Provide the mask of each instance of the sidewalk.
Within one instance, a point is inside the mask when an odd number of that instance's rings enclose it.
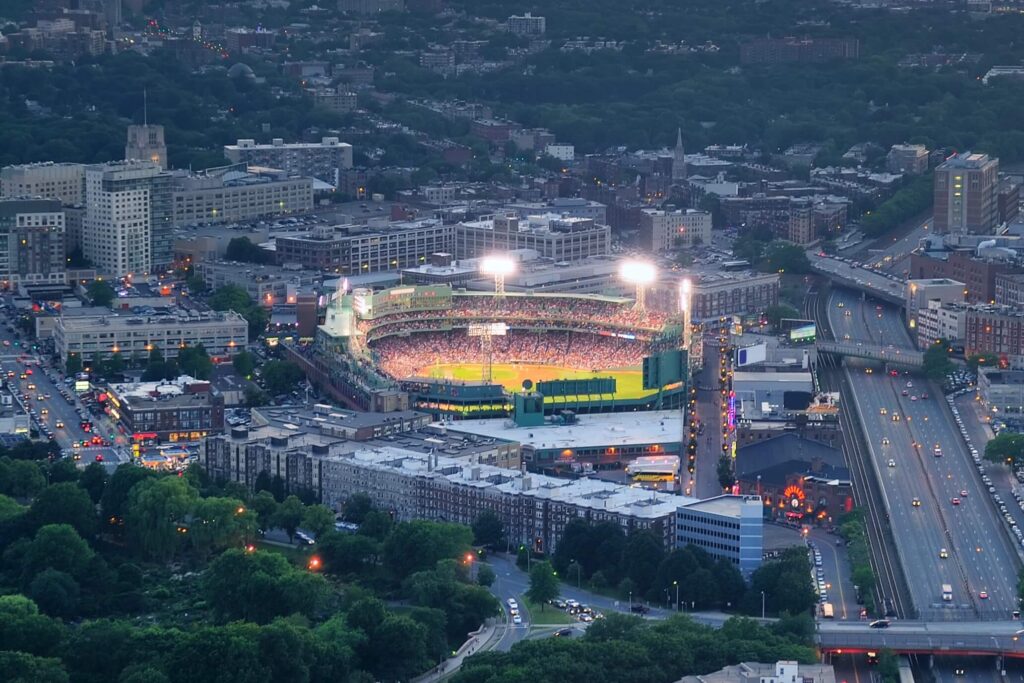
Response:
[[[504,628],[505,624],[502,622],[498,624],[487,624],[477,631],[471,634],[468,640],[457,650],[455,654],[419,677],[412,679],[412,683],[432,683],[436,681],[441,681],[458,671],[465,659],[475,653],[491,649],[498,640],[493,637],[499,632],[499,627]]]

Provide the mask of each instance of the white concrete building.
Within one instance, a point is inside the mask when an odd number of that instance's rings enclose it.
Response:
[[[522,16],[513,15],[508,18],[507,23],[508,31],[513,34],[527,36],[539,36],[544,34],[546,30],[546,18],[542,16],[533,16],[529,11]]]
[[[709,244],[711,240],[712,218],[710,212],[688,209],[669,211],[657,209],[642,209],[640,219],[641,244],[654,252],[667,251],[681,247],[687,248],[700,244]]]
[[[245,349],[248,343],[248,322],[235,312],[199,312],[180,309],[165,314],[141,316],[111,314],[103,317],[78,317],[61,315],[54,329],[55,348],[63,364],[70,354],[80,355],[86,363],[95,356],[106,359],[117,352],[125,358],[146,358],[153,349],[159,349],[167,359],[176,358],[180,349],[202,344],[211,357],[230,357]]]
[[[46,199],[55,199],[67,205],[78,205],[84,201],[85,164],[44,162],[29,164],[8,166],[0,170],[0,198],[36,197]]]
[[[101,273],[114,277],[149,273],[153,264],[151,246],[153,209],[152,180],[162,172],[160,166],[152,162],[118,162],[86,169],[86,210],[83,226],[83,253]]]
[[[548,144],[544,150],[546,154],[562,161],[570,162],[574,160],[574,145],[565,143]]]

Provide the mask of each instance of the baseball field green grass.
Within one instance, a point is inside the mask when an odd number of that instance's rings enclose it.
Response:
[[[514,392],[522,391],[523,380],[530,379],[535,385],[542,381],[569,379],[589,379],[613,377],[616,381],[615,399],[638,399],[654,394],[654,390],[644,390],[642,386],[642,374],[639,368],[615,368],[597,371],[576,369],[553,365],[531,364],[496,364],[492,365],[492,381],[500,384],[509,391]],[[483,379],[484,364],[476,363],[463,364],[433,364],[422,369],[416,375],[442,379],[449,379],[463,381],[478,381]],[[565,397],[546,397],[551,402],[562,402]]]

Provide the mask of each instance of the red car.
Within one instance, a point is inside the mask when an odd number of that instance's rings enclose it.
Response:
[[[97,454],[95,457],[95,461],[98,462],[103,462],[104,460],[104,458],[102,454]]]
[[[951,501],[953,505],[957,506],[961,504],[960,498],[956,497],[953,497]]]

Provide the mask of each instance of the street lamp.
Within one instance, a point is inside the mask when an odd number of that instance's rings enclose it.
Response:
[[[678,612],[680,608],[679,597],[679,584],[677,580],[672,582],[675,587],[675,605],[674,609]]]
[[[482,258],[479,268],[482,274],[494,277],[495,287],[495,296],[502,297],[505,293],[505,277],[515,272],[516,264],[510,257],[501,255],[493,255]]]
[[[762,613],[762,620],[766,619],[765,618],[765,591],[761,591]]]
[[[619,270],[620,276],[625,282],[636,285],[636,296],[634,308],[639,311],[645,311],[646,287],[656,280],[657,270],[653,264],[645,261],[629,260],[622,263]]]
[[[632,591],[629,591],[629,612],[632,613]]]

